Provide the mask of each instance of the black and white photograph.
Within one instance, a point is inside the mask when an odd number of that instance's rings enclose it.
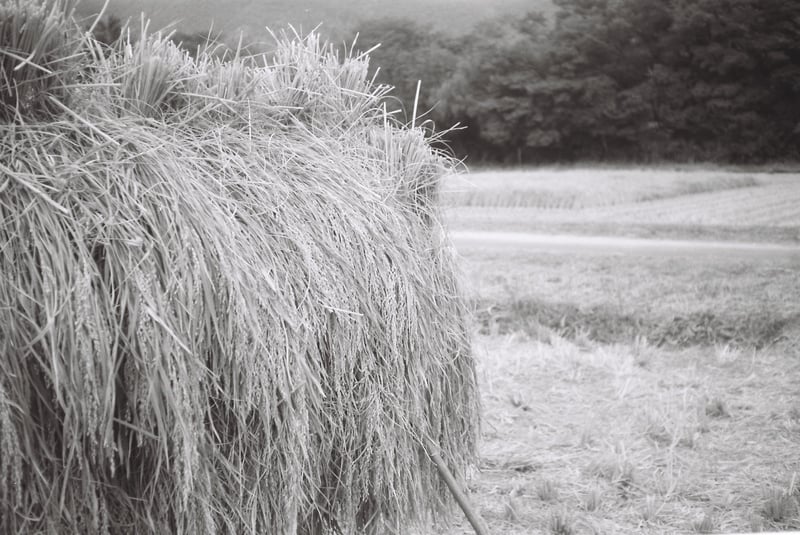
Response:
[[[525,535],[800,534],[800,0],[0,0],[0,535]]]

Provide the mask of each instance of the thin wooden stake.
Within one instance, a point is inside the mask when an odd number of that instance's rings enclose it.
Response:
[[[476,535],[490,535],[482,519],[471,504],[468,498],[461,489],[446,464],[438,453],[439,449],[430,438],[424,437],[425,448],[431,460],[435,463],[440,474],[462,510],[475,531]]]

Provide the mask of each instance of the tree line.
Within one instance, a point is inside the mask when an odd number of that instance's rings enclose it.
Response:
[[[360,46],[384,43],[372,55],[374,63],[381,66],[378,79],[396,86],[399,107],[411,111],[419,78],[424,82],[419,109],[431,109],[429,116],[439,127],[459,123],[467,128],[447,134],[457,154],[491,162],[594,161],[704,161],[744,163],[771,161],[797,161],[800,154],[800,0],[554,0],[558,7],[554,21],[534,12],[515,20],[496,20],[479,25],[471,35],[456,39],[446,38],[410,21],[381,21],[361,25]]]
[[[449,147],[459,156],[474,161],[503,163],[596,161],[753,163],[800,160],[800,0],[553,0],[558,9],[552,19],[534,11],[522,17],[484,21],[468,35],[453,37],[411,20],[387,19],[358,22],[346,33],[345,42],[358,34],[357,47],[364,51],[380,44],[369,56],[378,81],[396,87],[386,105],[410,121],[417,94],[417,80],[422,82],[416,110],[433,130],[444,130],[456,124],[460,127],[445,134]],[[179,34],[175,37],[192,53],[205,37]]]

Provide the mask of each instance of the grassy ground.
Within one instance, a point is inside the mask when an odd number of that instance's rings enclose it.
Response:
[[[476,342],[485,418],[478,471],[468,482],[473,499],[494,534],[648,533],[722,533],[800,529],[800,359],[800,261],[793,259],[732,258],[502,252],[475,249],[461,251],[463,275],[476,315]],[[451,229],[466,229],[465,219],[450,218]],[[472,533],[464,521],[447,533]],[[696,224],[702,236],[714,235],[705,225]],[[576,220],[589,233],[594,225]],[[677,237],[692,236],[679,229]],[[513,211],[494,207],[496,213]]]
[[[470,483],[480,508],[493,533],[621,533],[736,532],[800,528],[798,512],[800,460],[800,414],[798,407],[800,364],[799,339],[760,351],[733,349],[729,347],[697,347],[671,352],[643,344],[585,346],[555,336],[547,343],[516,335],[478,338],[485,419],[479,476]]]
[[[515,332],[541,337],[552,334],[607,343],[624,343],[643,338],[653,345],[684,347],[699,344],[731,343],[746,346],[763,347],[781,339],[783,329],[794,323],[800,324],[800,259],[794,258],[765,260],[758,258],[740,259],[706,256],[696,258],[626,255],[563,254],[519,251],[512,254],[477,250],[464,250],[462,254],[462,267],[467,289],[482,333],[503,335]]]

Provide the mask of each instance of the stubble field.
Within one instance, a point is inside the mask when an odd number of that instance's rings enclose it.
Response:
[[[465,287],[475,314],[475,342],[484,411],[479,470],[465,483],[492,533],[526,534],[631,533],[723,533],[800,530],[800,334],[800,255],[773,257],[657,256],[634,252],[623,254],[541,252],[472,246],[459,251]],[[800,237],[800,176],[787,174],[606,170],[593,173],[583,170],[470,177],[473,182],[486,179],[482,189],[445,193],[449,229],[552,232],[702,239],[730,239],[792,244]],[[573,199],[558,209],[537,204],[536,193],[545,191],[553,198]],[[523,207],[511,208],[513,188],[532,192]],[[449,533],[471,533],[464,521]]]
[[[544,170],[502,172],[488,171],[449,177],[445,182],[444,195],[449,223],[456,229],[615,235],[621,236],[714,239],[800,243],[800,173],[735,172],[718,170],[574,169]]]

